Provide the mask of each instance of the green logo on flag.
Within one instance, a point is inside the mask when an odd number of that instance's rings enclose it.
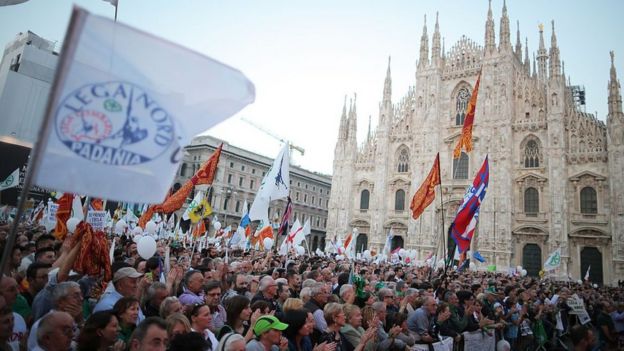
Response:
[[[11,174],[1,183],[0,184],[0,188],[2,188],[10,186],[14,182],[14,178],[13,174]]]
[[[552,266],[556,266],[560,264],[560,257],[559,253],[556,253],[551,259],[548,264]]]

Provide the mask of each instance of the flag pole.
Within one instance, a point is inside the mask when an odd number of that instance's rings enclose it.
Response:
[[[118,6],[119,0],[117,0],[115,3],[115,8],[114,21],[117,22],[117,20]]]
[[[61,52],[61,59],[57,67],[49,95],[43,120],[40,127],[39,132],[30,156],[23,186],[18,203],[16,216],[12,224],[0,262],[0,274],[4,273],[5,268],[10,258],[16,239],[19,222],[25,211],[25,207],[28,193],[33,184],[34,179],[41,156],[48,139],[48,130],[52,122],[53,106],[58,99],[60,94],[59,89],[61,85],[59,81],[64,75],[71,60],[67,58],[74,55],[75,47],[75,43],[77,35],[76,28],[83,22],[84,12],[77,10],[74,7]]]

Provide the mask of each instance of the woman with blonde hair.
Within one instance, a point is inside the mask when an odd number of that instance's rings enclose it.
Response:
[[[167,328],[167,333],[170,341],[175,336],[179,334],[185,334],[191,332],[191,327],[190,323],[188,319],[184,314],[180,313],[173,313],[166,318]]]
[[[362,351],[368,342],[374,337],[376,330],[375,328],[370,328],[364,332],[360,339],[360,343],[356,345],[352,345],[347,339],[345,335],[341,332],[341,328],[346,325],[346,315],[343,309],[343,305],[336,303],[328,303],[324,308],[324,317],[328,325],[327,332],[322,334],[319,342],[335,343],[336,346],[335,351]]]
[[[289,311],[295,310],[299,310],[303,308],[304,304],[303,300],[302,300],[298,298],[289,298],[287,299],[286,299],[283,305],[283,312],[285,313]]]

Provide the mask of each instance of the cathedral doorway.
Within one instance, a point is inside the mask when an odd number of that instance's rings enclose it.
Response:
[[[602,256],[601,252],[595,247],[584,247],[581,251],[581,277],[583,280],[588,269],[590,270],[589,275],[589,281],[596,284],[603,285],[603,277]]]
[[[315,235],[312,241],[312,251],[316,251],[317,248],[319,248],[318,243],[318,237],[316,236]]]
[[[536,244],[526,244],[523,249],[522,260],[522,264],[523,268],[527,270],[527,275],[530,276],[537,277],[542,267],[542,257],[541,248]]]
[[[360,233],[357,238],[356,241],[356,253],[360,253],[366,250],[367,248],[368,241],[368,237],[367,234],[361,233]]]
[[[397,248],[403,248],[404,246],[404,241],[403,237],[395,235],[393,237],[391,241],[391,251],[395,250]]]

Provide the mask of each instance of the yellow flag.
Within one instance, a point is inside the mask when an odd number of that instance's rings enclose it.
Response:
[[[202,219],[212,214],[212,209],[210,205],[206,199],[204,198],[203,197],[199,205],[195,207],[192,211],[189,212],[188,216],[190,219],[192,223],[197,223]]]

